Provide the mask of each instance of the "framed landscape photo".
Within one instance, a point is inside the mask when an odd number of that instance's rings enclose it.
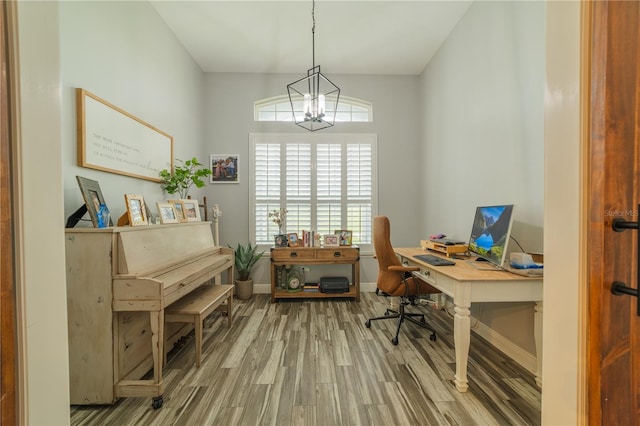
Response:
[[[167,201],[172,204],[173,204],[176,211],[177,218],[179,222],[187,222],[186,214],[185,209],[184,203],[179,199],[171,199]]]
[[[192,199],[182,199],[181,201],[184,207],[184,216],[187,222],[193,222],[193,221],[197,222],[201,221],[199,206],[199,201]]]
[[[127,209],[128,219],[130,226],[137,226],[148,225],[148,220],[144,200],[141,195],[125,194],[125,201]]]
[[[338,235],[325,235],[324,238],[324,246],[327,247],[334,247],[339,246],[339,244]]]
[[[333,233],[338,236],[340,246],[348,246],[352,245],[352,231],[348,230],[337,230]]]
[[[179,223],[178,215],[174,203],[164,202],[157,202],[157,205],[161,224],[172,223]]]
[[[210,168],[211,172],[210,179],[210,183],[239,183],[239,154],[210,154]]]

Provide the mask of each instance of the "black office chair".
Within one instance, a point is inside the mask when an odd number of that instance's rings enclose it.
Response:
[[[402,265],[395,253],[390,241],[390,226],[389,219],[385,216],[375,216],[373,226],[373,239],[376,256],[379,267],[377,282],[377,289],[387,295],[401,297],[398,310],[387,309],[383,316],[368,319],[364,325],[370,329],[372,321],[398,318],[397,334],[390,340],[393,345],[398,345],[398,337],[402,323],[406,320],[432,332],[429,340],[436,341],[436,331],[427,324],[423,314],[406,312],[405,307],[412,304],[416,305],[416,296],[423,294],[439,293],[440,291],[410,274],[420,268]]]

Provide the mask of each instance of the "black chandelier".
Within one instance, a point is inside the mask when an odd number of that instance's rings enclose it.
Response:
[[[315,0],[312,0],[312,62],[313,66],[307,72],[307,76],[288,85],[287,88],[293,114],[293,118],[296,124],[309,130],[314,131],[333,126],[335,122],[335,118],[340,94],[340,89],[321,73],[320,69],[320,65],[315,66]]]

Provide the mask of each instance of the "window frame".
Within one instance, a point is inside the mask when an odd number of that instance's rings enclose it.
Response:
[[[330,133],[249,133],[249,239],[256,244],[256,145],[260,143],[271,143],[283,145],[290,144],[308,144],[313,145],[325,143],[340,144],[343,152],[347,144],[370,144],[372,160],[371,169],[371,227],[374,218],[378,213],[378,175],[377,134],[365,133],[352,133],[346,134]],[[371,243],[358,244],[362,252],[373,251],[373,229],[369,230],[371,237]],[[347,210],[344,204],[347,199],[348,193],[341,193],[341,204],[343,212]],[[317,173],[316,164],[312,163],[312,179],[315,183]],[[280,199],[280,206],[286,199],[286,192],[281,190]],[[260,243],[259,247],[263,250],[269,248],[273,243],[266,244]],[[316,209],[318,199],[311,199],[312,210]],[[342,168],[341,172],[344,180],[346,178],[346,170]],[[282,163],[281,168],[286,171],[286,163]],[[282,170],[280,175],[285,178]],[[281,188],[285,183],[282,179]],[[311,193],[315,193],[314,188]],[[343,215],[343,225],[345,220]]]
[[[280,95],[263,99],[254,102],[254,122],[293,122],[293,116],[291,113],[291,105],[288,95]],[[345,96],[340,96],[338,104],[338,114],[347,112],[341,111],[341,107],[349,106],[349,120],[341,120],[336,117],[336,122],[348,123],[369,123],[373,122],[373,107],[372,103],[361,99]],[[272,120],[261,120],[260,117],[261,108],[273,105],[276,119]],[[366,110],[367,116],[367,120],[353,120],[353,106]],[[287,104],[287,110],[290,114],[286,120],[277,120],[278,114],[277,105],[281,104]]]

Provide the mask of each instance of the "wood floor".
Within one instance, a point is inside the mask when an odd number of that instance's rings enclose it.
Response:
[[[373,293],[363,293],[360,302],[348,300],[292,300],[271,304],[267,295],[260,294],[247,301],[235,301],[233,326],[228,329],[226,319],[215,313],[206,321],[202,365],[198,370],[194,363],[193,332],[183,347],[172,349],[164,374],[166,385],[163,408],[153,410],[150,398],[125,398],[110,406],[72,406],[71,425],[319,425],[540,425],[540,395],[532,375],[472,332],[469,366],[469,391],[463,394],[456,391],[453,383],[454,363],[452,319],[444,312],[425,307],[412,307],[411,311],[423,311],[438,333],[437,342],[429,341],[429,332],[412,324],[403,324],[398,346],[389,343],[397,323],[393,320],[376,321],[368,330],[364,325],[366,318],[383,314],[388,300]]]

